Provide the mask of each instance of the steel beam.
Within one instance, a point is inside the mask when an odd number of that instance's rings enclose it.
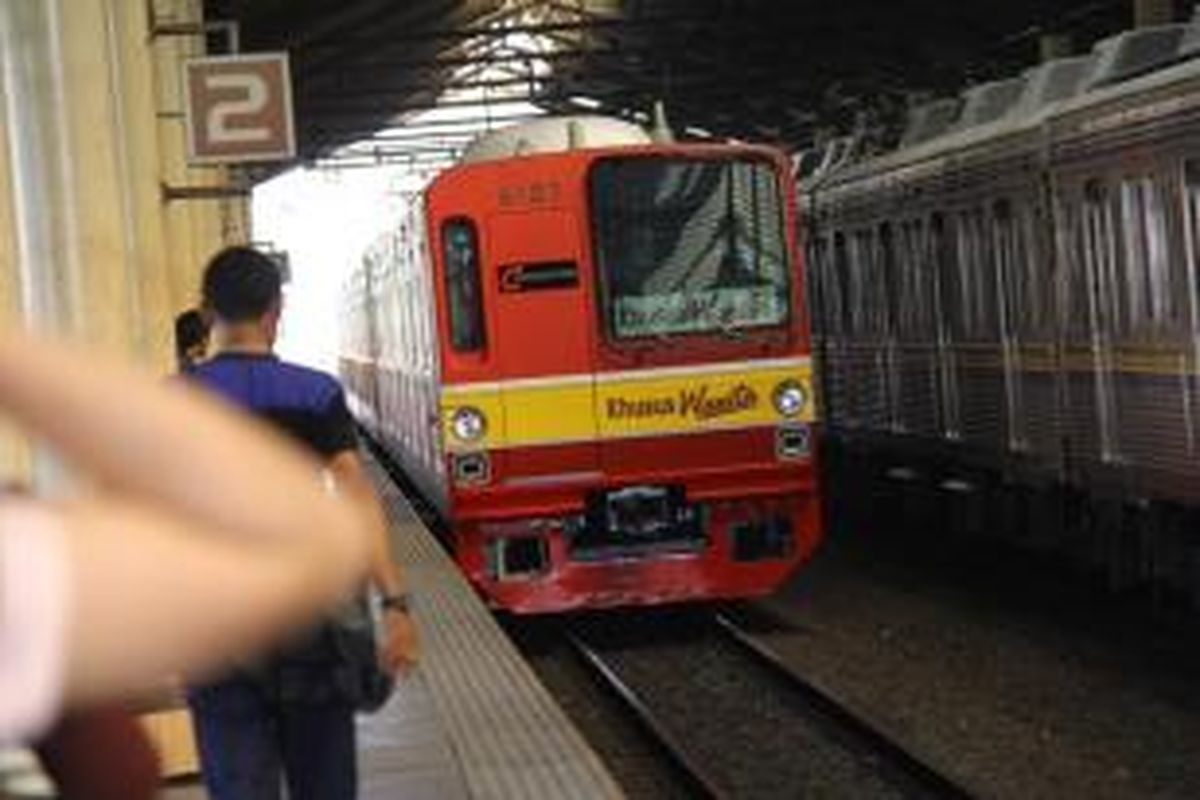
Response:
[[[660,16],[629,19],[582,19],[570,22],[531,23],[505,26],[487,27],[471,26],[458,29],[434,29],[387,36],[387,43],[420,42],[424,43],[434,40],[446,40],[457,41],[506,35],[516,33],[532,35],[587,31],[648,29],[713,23],[713,16],[687,15]],[[376,44],[380,39],[373,37],[341,37],[337,45],[313,46],[313,50],[338,49],[360,47],[364,44]]]

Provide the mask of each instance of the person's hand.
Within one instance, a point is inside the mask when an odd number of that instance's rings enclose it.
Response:
[[[419,657],[419,642],[415,623],[410,613],[389,609],[384,612],[383,619],[384,636],[380,653],[380,658],[384,669],[393,674],[406,672],[416,665]]]

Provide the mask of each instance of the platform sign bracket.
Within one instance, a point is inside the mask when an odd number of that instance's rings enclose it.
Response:
[[[164,202],[206,200],[227,200],[244,198],[250,196],[251,188],[241,185],[219,185],[177,186],[162,184],[161,191]]]

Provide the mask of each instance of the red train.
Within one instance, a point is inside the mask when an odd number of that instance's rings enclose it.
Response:
[[[520,613],[756,596],[772,591],[804,561],[821,538],[813,448],[810,350],[788,162],[773,150],[745,145],[654,144],[638,126],[600,118],[556,118],[490,133],[414,200],[410,212],[370,250],[348,286],[342,371],[356,415],[443,517],[451,551],[469,578],[495,605]]]

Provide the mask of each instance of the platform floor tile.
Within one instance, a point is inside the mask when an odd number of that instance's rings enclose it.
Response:
[[[423,655],[421,670],[472,798],[526,800],[609,800],[622,797],[621,790],[598,757],[540,682],[445,552],[417,518],[399,491],[381,475],[377,476],[391,519],[397,556],[405,566],[422,635]]]

